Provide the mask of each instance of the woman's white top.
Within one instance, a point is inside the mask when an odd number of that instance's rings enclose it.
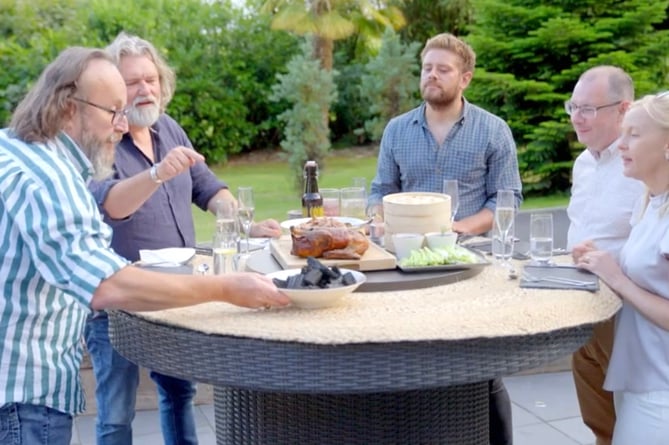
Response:
[[[669,390],[669,331],[661,328],[647,319],[624,300],[622,309],[617,316],[613,350],[605,381],[604,388],[610,391],[646,392],[650,391]],[[625,274],[639,286],[666,299],[669,299],[669,209],[669,192],[652,198],[643,214],[633,227],[628,240],[621,251],[621,266]]]

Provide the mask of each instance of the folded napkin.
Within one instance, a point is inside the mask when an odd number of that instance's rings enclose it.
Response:
[[[521,275],[520,288],[534,288],[557,289],[582,290],[594,292],[599,291],[599,280],[597,276],[589,271],[572,266],[537,266],[525,265]]]
[[[522,241],[515,241],[514,248],[512,254],[513,259],[522,261],[530,258],[525,252],[529,252],[529,243]],[[492,250],[492,244],[491,240],[487,240],[483,241],[478,241],[466,242],[462,244],[462,246],[492,255],[491,248]]]
[[[195,254],[195,248],[165,248],[152,250],[148,249],[140,249],[139,253],[140,257],[140,265],[144,266],[159,267],[176,267],[184,264],[191,260]]]

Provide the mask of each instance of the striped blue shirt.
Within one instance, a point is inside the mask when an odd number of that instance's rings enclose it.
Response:
[[[126,261],[110,250],[111,228],[102,222],[97,206],[86,185],[92,171],[90,162],[71,139],[63,133],[53,140],[43,144],[27,144],[13,137],[5,130],[0,130],[0,282],[3,290],[0,300],[0,406],[15,402],[47,406],[66,413],[75,414],[84,411],[84,400],[79,379],[79,370],[82,353],[82,334],[93,293],[102,281],[126,265]]]
[[[509,127],[502,119],[464,100],[463,114],[453,126],[442,145],[438,146],[429,129],[425,117],[425,104],[391,120],[384,131],[381,143],[376,175],[371,184],[369,204],[378,204],[386,194],[415,191],[442,193],[443,179],[457,179],[459,184],[459,208],[456,216],[457,220],[473,215],[486,208],[494,212],[497,191],[501,189],[515,190],[518,208],[522,200],[521,185],[515,143]]]

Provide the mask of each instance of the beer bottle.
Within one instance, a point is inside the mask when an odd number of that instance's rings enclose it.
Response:
[[[318,177],[318,167],[316,161],[310,160],[305,163],[303,174],[305,182],[305,190],[302,196],[302,213],[304,217],[320,217],[324,216],[323,200],[319,191],[317,179]]]

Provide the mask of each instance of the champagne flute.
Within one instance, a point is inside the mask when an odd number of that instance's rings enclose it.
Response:
[[[503,251],[506,252],[506,247],[509,242],[509,231],[513,223],[515,216],[515,196],[513,190],[498,190],[496,199],[495,218],[495,222],[501,236],[501,242],[503,247]],[[511,255],[502,255],[502,265],[508,268],[511,267],[509,260]]]
[[[450,196],[451,206],[451,231],[452,229],[452,225],[455,219],[459,206],[459,196],[458,181],[454,179],[444,179],[442,193]]]
[[[252,187],[238,187],[238,197],[237,195],[238,203],[237,214],[238,220],[244,232],[246,239],[246,243],[245,254],[249,254],[250,232],[253,221],[254,213],[254,206],[253,191]]]
[[[216,228],[212,242],[212,247],[214,274],[219,274],[234,272],[234,257],[237,253],[237,245],[239,234],[236,211],[236,205],[233,200],[220,200],[215,201],[216,219]]]

